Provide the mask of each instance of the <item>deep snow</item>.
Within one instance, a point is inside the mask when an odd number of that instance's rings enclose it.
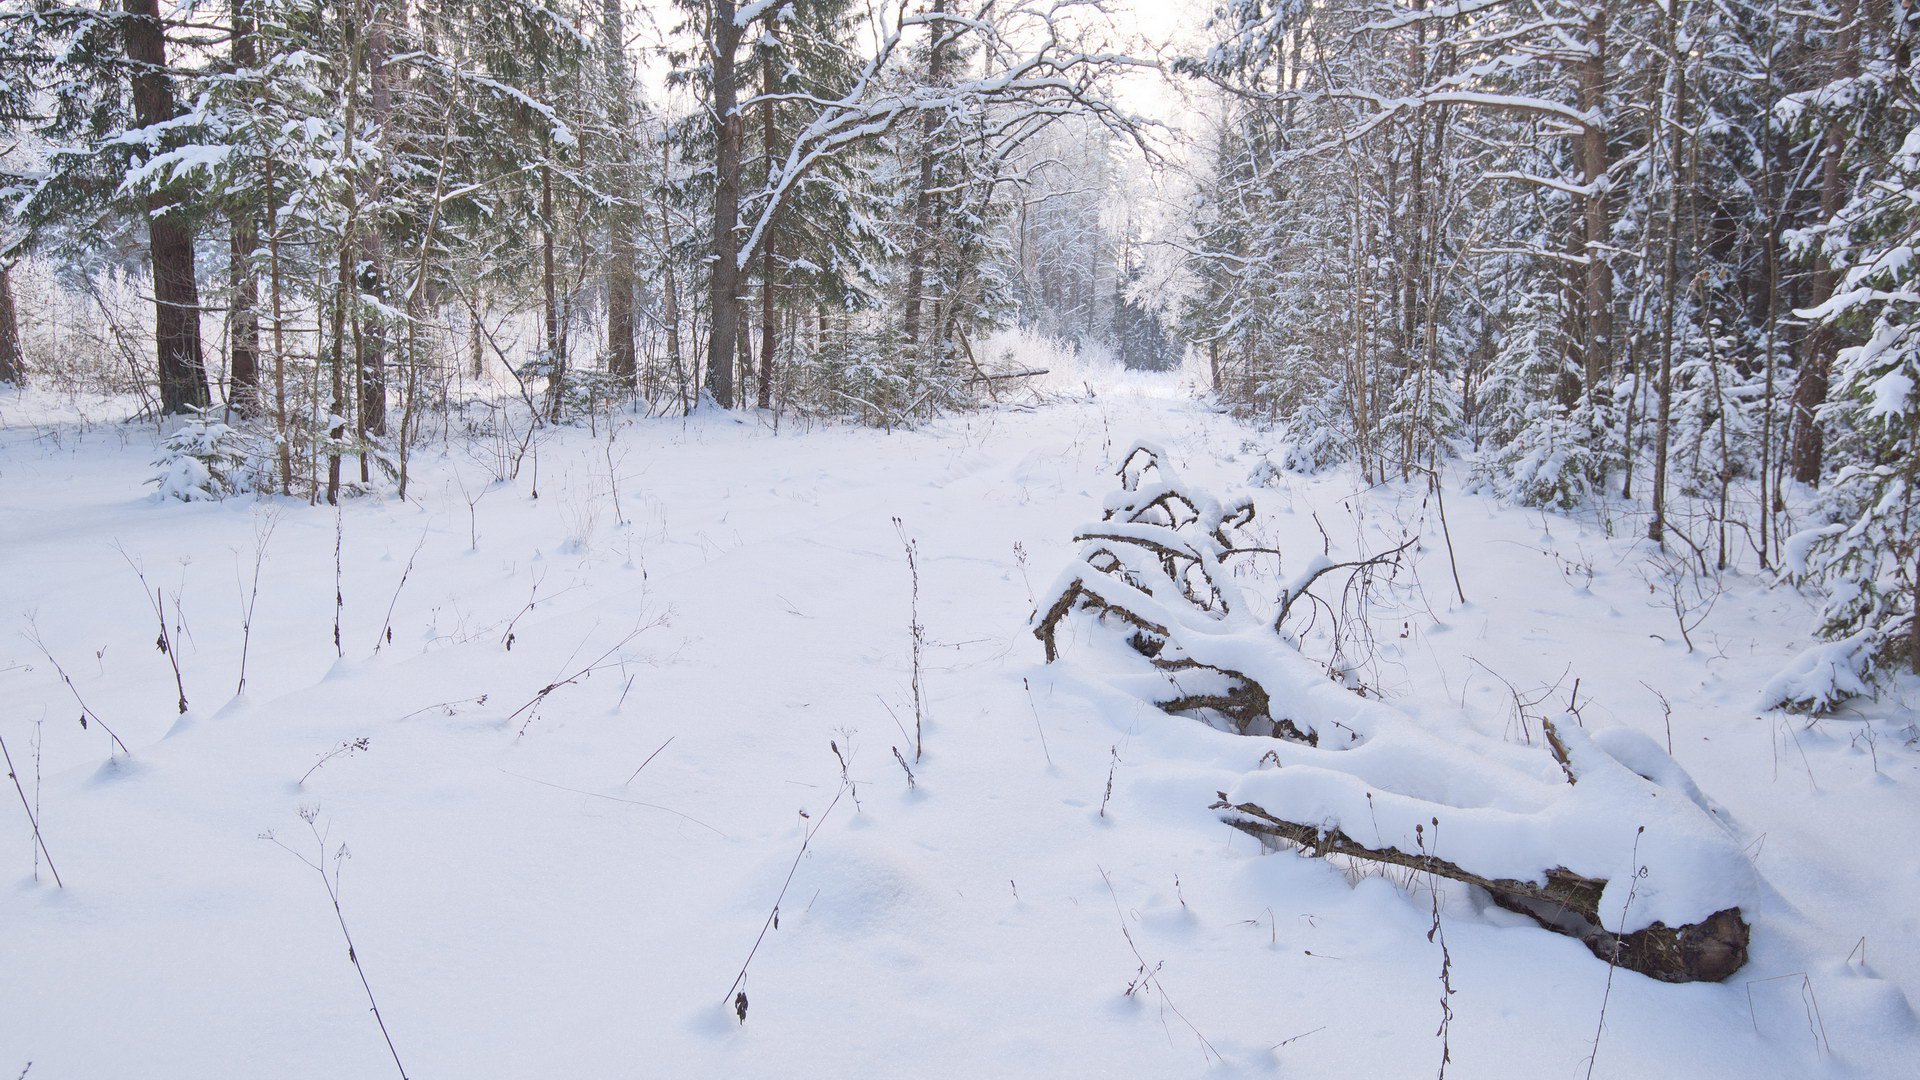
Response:
[[[782,429],[726,418],[627,421],[614,438],[571,431],[550,438],[516,481],[488,489],[485,445],[420,455],[413,501],[355,498],[341,511],[345,659],[333,645],[335,514],[297,502],[159,503],[142,485],[157,443],[151,428],[65,421],[43,397],[0,399],[0,679],[3,734],[67,888],[55,888],[10,784],[0,788],[0,1068],[47,1078],[368,1077],[395,1073],[319,879],[263,833],[311,855],[304,809],[337,852],[343,916],[409,1077],[1422,1076],[1440,1067],[1440,956],[1426,892],[1255,845],[1207,808],[1272,745],[1161,714],[1108,681],[1091,634],[1046,666],[1027,625],[1034,597],[1073,557],[1073,527],[1097,515],[1117,455],[1145,436],[1218,495],[1244,489],[1278,445],[1163,380],[1114,379],[1044,408],[958,417],[917,432]],[[1458,601],[1420,484],[1371,489],[1338,472],[1253,486],[1265,541],[1299,555],[1246,568],[1240,589],[1274,592],[1322,549],[1316,514],[1342,557],[1382,548],[1402,523],[1427,530],[1413,588],[1386,593],[1374,613],[1380,653],[1362,675],[1404,713],[1521,743],[1508,683],[1564,709],[1575,678],[1588,728],[1626,727],[1666,747],[1733,827],[1763,885],[1749,966],[1724,985],[1667,985],[1608,970],[1582,947],[1449,885],[1441,892],[1453,987],[1452,1076],[1583,1076],[1606,999],[1594,1077],[1908,1076],[1920,1042],[1909,1000],[1920,993],[1920,762],[1905,701],[1818,723],[1753,711],[1757,689],[1805,644],[1809,602],[1736,575],[1687,651],[1638,544],[1606,536],[1603,524],[1515,510],[1449,488],[1447,506],[1467,604]],[[927,649],[925,755],[912,761],[908,572],[894,516],[919,543]],[[151,608],[115,542],[185,615],[179,653],[192,709],[181,718]],[[243,697],[235,697],[244,599],[258,534],[272,517]],[[818,828],[745,979],[751,1011],[742,1025],[725,998],[812,828]],[[31,626],[132,754],[118,757],[24,633]],[[607,667],[512,714],[641,627]],[[296,780],[330,750],[364,736],[369,743]],[[851,796],[830,742],[850,758]]]

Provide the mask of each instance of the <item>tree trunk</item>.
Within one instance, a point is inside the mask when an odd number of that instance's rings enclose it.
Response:
[[[1818,321],[1807,332],[1801,373],[1790,401],[1791,440],[1790,467],[1794,480],[1816,486],[1822,473],[1824,454],[1824,432],[1818,420],[1818,411],[1828,397],[1831,368],[1840,345],[1839,335],[1824,321]],[[1827,126],[1821,164],[1821,222],[1833,221],[1847,200],[1847,186],[1842,164],[1849,140],[1844,126],[1836,121]],[[1858,0],[1841,0],[1839,7],[1839,29],[1835,39],[1832,71],[1835,79],[1859,75],[1858,23],[1860,14]],[[1831,298],[1839,281],[1839,272],[1816,250],[1809,307],[1819,306]]]
[[[384,316],[370,310],[356,317],[358,412],[358,429],[362,434],[383,435],[387,432],[386,325]],[[365,57],[371,111],[383,149],[390,146],[391,94],[386,66],[389,47],[386,4],[375,0],[366,24]],[[374,171],[357,234],[361,264],[359,291],[384,303],[387,298],[387,261],[379,213],[383,195],[382,171]]]
[[[1763,248],[1765,311],[1764,384],[1759,467],[1757,471],[1759,494],[1759,566],[1762,571],[1772,570],[1773,525],[1778,494],[1773,474],[1776,437],[1776,398],[1778,369],[1777,336],[1779,325],[1780,263],[1779,246],[1783,183],[1776,157],[1779,136],[1770,125],[1762,131],[1763,191],[1767,215]],[[1766,93],[1763,102],[1766,115],[1772,116],[1776,101],[1774,62],[1770,55],[1767,67]]]
[[[276,441],[281,483],[281,495],[291,495],[292,437],[288,422],[285,360],[286,356],[282,274],[279,246],[279,228],[273,227],[268,229],[268,278],[272,322],[274,397],[274,416],[277,435]],[[264,177],[265,205],[270,208],[276,206],[274,160],[270,155],[264,162]]]
[[[481,311],[477,303],[470,307],[470,376],[477,380],[484,377],[486,373],[485,357],[483,349],[484,330]]]
[[[630,144],[627,140],[631,121],[629,105],[631,86],[624,50],[626,38],[621,0],[602,0],[605,75],[610,99],[608,113],[614,141],[615,182],[611,190],[616,199],[609,214],[608,315],[607,361],[609,374],[630,391],[638,389],[638,371],[634,299],[636,255],[635,228],[627,186],[632,180]]]
[[[328,429],[328,475],[326,498],[330,505],[338,505],[340,482],[341,456],[340,448],[345,431],[347,407],[344,371],[347,308],[357,297],[351,254],[355,248],[354,233],[360,208],[356,201],[348,210],[338,251],[337,277],[330,317],[330,413],[333,420]],[[343,156],[351,161],[354,155],[359,75],[366,54],[358,32],[362,10],[356,3],[342,26],[348,57],[348,67],[345,88]]]
[[[636,258],[630,225],[617,212],[610,231],[611,255],[608,273],[608,371],[620,384],[630,390],[637,388],[638,368],[635,335],[634,287]]]
[[[345,434],[346,393],[344,382],[346,308],[352,296],[353,283],[350,267],[349,247],[344,238],[339,252],[338,277],[330,321],[330,408],[334,421],[328,431],[328,478],[326,496],[329,505],[338,505],[341,462],[340,444]]]
[[[231,351],[229,405],[244,415],[253,415],[259,408],[259,369],[260,331],[258,309],[258,287],[253,265],[254,254],[259,242],[257,220],[252,210],[233,211],[229,220],[230,292],[230,329]]]
[[[929,260],[936,210],[934,141],[940,124],[937,112],[928,109],[922,116],[918,188],[916,194],[913,241],[906,289],[903,334],[910,349],[917,349],[921,335],[922,309],[926,267]],[[937,19],[929,24],[934,43],[930,51],[928,72],[929,82],[937,86],[945,75],[947,50],[940,43],[949,33],[947,25]],[[933,0],[930,14],[937,17],[946,14],[946,0]]]
[[[1914,569],[1914,586],[1910,591],[1909,601],[1912,607],[1909,635],[1909,661],[1911,671],[1916,675],[1920,675],[1920,558],[1916,558]]]
[[[11,284],[11,266],[0,266],[0,383],[12,383],[19,386],[24,383],[24,366],[18,327],[16,307]]]
[[[155,299],[156,350],[162,412],[171,414],[208,406],[210,399],[199,329],[200,312],[192,235],[179,214],[169,213],[175,201],[169,194],[157,191],[147,197],[144,208],[150,235],[150,258]],[[165,37],[157,0],[123,0],[127,19],[124,32],[124,50],[135,71],[130,83],[137,122],[148,129],[176,118],[177,106],[166,70]]]
[[[1586,271],[1582,298],[1584,313],[1581,342],[1585,391],[1597,401],[1611,373],[1613,277],[1605,256],[1610,240],[1607,182],[1608,164],[1607,135],[1605,119],[1607,8],[1600,0],[1591,0],[1586,26],[1590,56],[1581,63],[1579,73],[1579,106],[1592,117],[1581,131],[1582,182],[1588,189],[1583,201],[1583,236]]]
[[[740,323],[737,330],[737,367],[735,385],[740,388],[740,404],[744,407],[747,387],[751,385],[754,375],[750,315],[746,305],[742,304],[739,310]]]
[[[712,0],[707,44],[711,50],[712,102],[717,138],[715,191],[711,238],[713,262],[710,285],[710,312],[712,323],[707,352],[707,390],[717,405],[729,409],[734,403],[733,367],[743,306],[739,295],[738,238],[742,123],[737,113],[737,54],[743,31],[737,24],[735,0]]]
[[[760,363],[758,372],[757,407],[764,410],[771,408],[774,363],[778,336],[775,297],[777,265],[775,246],[776,236],[770,225],[762,242]],[[768,188],[772,188],[776,178],[776,139],[775,106],[771,96],[778,90],[775,57],[769,52],[762,60],[763,90],[768,99],[762,104],[763,141],[767,164]]]
[[[681,346],[681,323],[678,287],[674,266],[670,207],[663,196],[657,199],[660,216],[661,249],[663,254],[662,316],[666,355],[675,393],[681,400],[683,412],[690,410],[692,404],[687,398],[690,389]],[[670,149],[663,143],[661,149],[663,170],[669,163]]]
[[[1675,308],[1678,298],[1679,203],[1685,116],[1685,77],[1681,69],[1677,0],[1669,0],[1666,20],[1667,92],[1672,114],[1663,116],[1668,130],[1668,171],[1665,210],[1660,354],[1657,393],[1658,402],[1655,426],[1655,458],[1652,482],[1652,516],[1648,528],[1648,539],[1664,545],[1667,505],[1667,477],[1670,449]]]
[[[258,283],[254,260],[259,244],[259,220],[254,206],[245,198],[232,208],[229,215],[230,335],[231,348],[229,404],[246,416],[260,411],[259,372],[260,334],[258,303]],[[249,0],[233,0],[231,18],[232,40],[232,61],[236,70],[252,69],[258,60]]]
[[[549,163],[543,162],[541,168],[541,270],[544,330],[544,351],[548,369],[548,415],[556,423],[561,417],[566,377],[565,359],[560,338],[560,324],[556,280],[556,262],[553,209],[552,171]],[[547,154],[552,154],[551,140],[543,140]]]

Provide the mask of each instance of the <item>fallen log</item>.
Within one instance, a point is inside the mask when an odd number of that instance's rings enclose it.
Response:
[[[984,382],[989,383],[999,381],[1040,376],[1050,374],[1050,369],[1029,369],[1013,372],[991,373],[981,372],[965,380],[967,383]]]
[[[1344,570],[1362,576],[1400,565],[1418,538],[1368,558],[1336,562],[1327,552],[1309,559],[1281,589],[1273,617],[1262,616],[1222,563],[1233,555],[1280,552],[1243,543],[1255,509],[1245,499],[1224,504],[1183,483],[1156,448],[1138,443],[1120,459],[1118,491],[1104,499],[1101,518],[1076,530],[1077,556],[1036,606],[1032,627],[1049,663],[1060,659],[1060,628],[1077,616],[1115,636],[1146,662],[1154,678],[1128,677],[1139,693],[1162,710],[1272,742],[1261,758],[1285,772],[1253,771],[1214,805],[1227,823],[1266,842],[1459,880],[1546,929],[1577,939],[1602,960],[1665,982],[1721,981],[1745,964],[1750,931],[1739,906],[1750,893],[1751,867],[1680,768],[1655,747],[1601,746],[1572,713],[1544,722],[1548,770],[1463,721],[1435,715],[1417,718],[1329,678],[1339,672],[1304,658],[1286,621],[1302,596],[1331,613],[1335,610],[1309,590],[1327,574]],[[1438,858],[1438,826],[1442,820],[1467,831],[1471,844],[1446,848],[1460,863]],[[1341,828],[1371,820],[1379,847],[1368,847]],[[1649,873],[1659,885],[1633,897]]]
[[[1598,958],[1663,982],[1723,981],[1746,962],[1750,930],[1738,907],[1718,911],[1695,923],[1671,928],[1659,922],[1623,935],[1605,929],[1598,906],[1607,883],[1557,867],[1543,870],[1545,884],[1479,875],[1437,857],[1363,845],[1340,830],[1281,820],[1254,803],[1233,804],[1222,791],[1212,809],[1225,810],[1223,821],[1265,842],[1284,841],[1315,857],[1332,854],[1424,872],[1481,888],[1500,906],[1528,917],[1544,928],[1581,940]]]

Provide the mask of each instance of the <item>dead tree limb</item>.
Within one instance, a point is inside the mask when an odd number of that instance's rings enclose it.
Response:
[[[1226,811],[1223,821],[1264,841],[1288,841],[1314,857],[1332,854],[1429,873],[1484,889],[1499,906],[1527,916],[1544,928],[1577,938],[1600,958],[1664,982],[1722,981],[1745,964],[1750,931],[1738,907],[1720,910],[1695,923],[1673,928],[1658,922],[1628,934],[1616,934],[1603,926],[1599,905],[1606,883],[1558,867],[1543,869],[1545,884],[1479,875],[1437,857],[1366,846],[1339,830],[1283,820],[1252,803],[1232,804],[1223,791],[1211,808]]]
[[[1106,498],[1101,520],[1077,530],[1078,555],[1037,609],[1033,629],[1051,662],[1059,659],[1058,628],[1077,611],[1116,633],[1172,686],[1152,699],[1165,712],[1226,719],[1239,734],[1281,739],[1262,759],[1303,765],[1215,802],[1225,822],[1266,842],[1449,878],[1486,891],[1495,902],[1552,931],[1575,938],[1607,962],[1666,982],[1721,981],[1745,964],[1750,930],[1737,905],[1744,894],[1724,829],[1672,819],[1651,872],[1715,859],[1725,875],[1716,899],[1659,911],[1665,919],[1626,933],[1625,909],[1611,931],[1600,916],[1609,876],[1646,875],[1637,839],[1625,865],[1585,841],[1593,826],[1626,825],[1641,800],[1665,799],[1660,812],[1685,814],[1687,801],[1709,814],[1678,766],[1646,768],[1636,748],[1625,759],[1592,738],[1574,713],[1547,728],[1547,747],[1567,783],[1495,749],[1473,725],[1409,715],[1385,703],[1355,697],[1301,654],[1284,623],[1300,596],[1325,604],[1310,588],[1330,572],[1350,571],[1350,590],[1380,567],[1398,567],[1418,536],[1372,556],[1337,562],[1321,552],[1282,589],[1272,622],[1255,613],[1222,563],[1230,555],[1279,551],[1237,544],[1255,511],[1248,501],[1224,505],[1182,482],[1157,449],[1138,443],[1120,459],[1120,490]],[[1411,802],[1420,821],[1482,808],[1461,791],[1497,790],[1515,807],[1484,823],[1481,848],[1504,853],[1479,868],[1516,877],[1494,877],[1445,860],[1423,844],[1418,852],[1361,844],[1348,831],[1356,813],[1374,814],[1374,784],[1347,751],[1369,745],[1368,761],[1398,760],[1390,795],[1403,812]],[[1315,818],[1292,821],[1260,804]],[[1339,811],[1336,790],[1352,801]],[[1580,828],[1554,831],[1570,819]]]

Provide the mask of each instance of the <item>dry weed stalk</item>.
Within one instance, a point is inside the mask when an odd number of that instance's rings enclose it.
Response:
[[[340,899],[339,878],[341,861],[351,856],[344,842],[331,856],[335,871],[329,876],[326,869],[328,840],[315,823],[319,813],[316,808],[303,807],[298,814],[307,825],[316,845],[316,856],[311,858],[279,840],[272,830],[260,834],[260,838],[274,843],[314,871],[322,881],[348,949],[348,958],[354,967],[370,1004],[370,1008],[402,1080],[407,1080],[407,1075],[376,1000],[345,919]]]
[[[4,738],[0,738],[0,758],[4,759],[9,777],[13,782],[29,820],[35,842],[41,855],[45,856],[49,869],[55,879],[57,887],[64,888],[64,884],[59,875],[42,836],[38,817],[28,799],[4,742]]]
[[[84,731],[91,721],[107,733],[119,751],[131,756],[130,750],[111,728],[85,703],[72,679],[52,655],[39,634],[36,621],[29,616],[29,628],[25,635],[54,668],[80,708],[79,722]]]

